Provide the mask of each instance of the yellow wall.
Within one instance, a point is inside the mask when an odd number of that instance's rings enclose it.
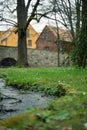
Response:
[[[17,42],[18,38],[17,33],[16,35],[13,31],[8,37],[7,40],[7,46],[17,46]]]
[[[31,25],[28,27],[29,31],[29,37],[27,37],[27,47],[30,48],[36,48],[36,41],[39,35],[34,29]],[[28,41],[31,40],[32,42],[32,46],[28,46]]]
[[[17,46],[18,37],[17,34],[14,33],[14,31],[10,31],[12,32],[9,34],[10,35],[6,37],[7,31],[1,36],[0,37],[1,38],[3,38],[3,39],[0,43],[0,45],[5,46],[15,46],[13,47]],[[26,41],[27,39],[27,47],[30,48],[36,48],[36,43],[35,43],[39,35],[30,24],[28,28],[29,32],[29,37],[27,37]],[[30,39],[32,45],[29,45],[28,43]],[[13,28],[13,30],[14,30],[14,29]],[[8,31],[9,31],[9,30],[8,29]],[[6,38],[4,38],[4,37],[5,37]]]

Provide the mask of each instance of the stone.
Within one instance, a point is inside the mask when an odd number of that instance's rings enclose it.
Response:
[[[12,129],[1,126],[0,125],[0,130],[12,130]]]
[[[87,130],[87,122],[83,124],[85,125],[84,126],[85,130]]]
[[[71,126],[66,126],[68,127],[65,127],[61,130],[73,130]]]

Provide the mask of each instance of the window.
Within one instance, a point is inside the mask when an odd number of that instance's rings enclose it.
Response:
[[[28,40],[28,44],[26,45],[31,46],[32,46],[32,40]]]
[[[45,50],[47,50],[48,52],[49,48],[48,45],[47,47],[46,45]]]
[[[30,37],[30,33],[28,28],[26,31],[26,37],[29,38]]]
[[[46,32],[45,31],[44,36],[47,41],[49,39],[49,35],[48,32]]]

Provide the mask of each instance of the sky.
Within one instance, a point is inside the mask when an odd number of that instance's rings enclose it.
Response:
[[[31,24],[37,32],[41,32],[45,26],[45,25],[49,23],[49,20],[48,20],[44,18],[43,17],[39,23],[35,22],[37,21],[32,21]],[[3,26],[4,23],[0,21],[0,31],[4,31],[8,29],[9,27],[10,26],[6,25]],[[9,18],[10,18],[10,15],[7,10],[3,15],[4,15],[6,19],[6,17]],[[3,6],[1,4],[3,3],[0,4],[0,10]],[[11,8],[13,9],[14,7],[12,4]],[[26,4],[28,0],[25,0]],[[44,2],[46,1],[48,0],[44,0]],[[11,18],[12,20],[12,15]],[[34,1],[36,0],[32,0]],[[15,13],[14,15],[16,15]],[[14,18],[13,19],[14,21]]]
[[[36,31],[40,33],[41,31],[42,33],[42,31],[46,25],[49,25],[56,26],[55,21],[44,18],[42,18],[38,24],[36,21],[32,21],[31,24]],[[0,31],[4,31],[8,29],[9,28],[11,28],[9,26],[5,25],[3,26],[1,22],[0,23]],[[62,27],[64,26],[60,25],[61,28],[64,28]],[[2,25],[2,26],[1,27],[1,25]]]
[[[55,22],[54,20],[54,22],[51,20],[44,18],[42,18],[38,24],[36,21],[32,21],[31,24],[37,32],[41,32],[45,26],[46,25],[55,25],[56,27]],[[10,26],[4,25],[3,27],[3,22],[0,21],[0,31],[4,31],[8,29],[9,27]],[[7,15],[9,14],[10,15],[7,11],[7,14],[4,15],[8,17],[7,18],[11,17]],[[26,0],[26,1],[27,1],[28,0]],[[13,17],[13,19],[14,19],[14,18]]]
[[[32,21],[31,24],[33,27],[37,32],[41,32],[46,25],[50,25],[57,26],[54,24],[56,23],[51,20],[44,18],[42,18],[38,24],[36,21]],[[0,31],[4,31],[8,29],[9,28],[11,28],[7,25],[4,25],[3,27],[3,22],[0,22]]]
[[[38,24],[36,21],[32,21],[31,24],[37,32],[41,32],[46,25],[48,25],[57,26],[54,24],[56,23],[51,20],[44,18],[42,18]]]
[[[48,20],[43,18],[42,18],[40,22],[38,24],[36,21],[32,21],[31,24],[33,27],[37,32],[41,32],[45,26],[46,25],[50,24]],[[3,23],[1,21],[0,24],[0,31],[4,31],[8,29],[9,28],[11,28],[9,26],[5,25],[3,27]]]

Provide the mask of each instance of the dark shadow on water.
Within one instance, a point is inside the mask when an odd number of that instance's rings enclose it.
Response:
[[[49,103],[53,100],[53,97],[47,96],[43,96],[43,94],[38,92],[21,93],[20,92],[19,90],[11,87],[6,86],[5,84],[5,80],[1,79],[0,80],[0,90],[4,98],[2,98],[4,99],[0,101],[0,120],[5,119],[3,118],[7,118],[18,113],[23,113],[23,112],[27,110],[25,109],[32,108],[43,108],[47,107]]]

